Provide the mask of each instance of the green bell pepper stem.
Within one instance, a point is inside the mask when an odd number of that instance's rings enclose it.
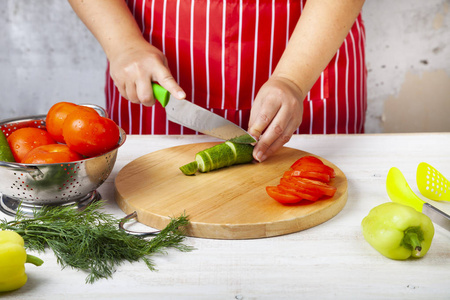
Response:
[[[28,254],[27,255],[26,263],[31,263],[37,266],[39,266],[43,264],[43,260],[35,256]]]
[[[402,241],[403,244],[415,251],[415,255],[413,256],[419,256],[422,249],[421,242],[422,239],[423,241],[423,237],[421,238],[421,233],[419,228],[410,228],[405,231],[403,240]]]
[[[165,107],[168,103],[170,97],[170,93],[164,88],[161,86],[155,83],[152,83],[152,87],[155,98],[161,103],[162,107]]]

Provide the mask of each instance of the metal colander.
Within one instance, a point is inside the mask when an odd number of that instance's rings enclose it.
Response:
[[[72,162],[48,164],[28,164],[4,162],[0,161],[0,210],[9,215],[15,215],[19,207],[22,213],[31,215],[33,211],[45,205],[68,205],[77,204],[80,208],[101,197],[96,190],[109,176],[115,164],[118,149],[126,140],[125,132],[120,127],[120,139],[116,148],[107,153],[94,157]],[[45,128],[45,115],[0,121],[0,128],[7,137],[18,128],[28,127]]]

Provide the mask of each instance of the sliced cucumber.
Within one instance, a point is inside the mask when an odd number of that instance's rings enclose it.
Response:
[[[244,134],[244,135],[239,136],[229,140],[231,142],[239,143],[244,144],[251,144],[256,142],[256,139],[252,136],[248,134]]]
[[[183,174],[190,176],[191,175],[195,175],[195,174],[198,170],[198,165],[197,161],[193,161],[193,162],[187,164],[180,167],[180,171],[181,170]]]
[[[209,172],[212,168],[212,162],[210,157],[209,154],[204,151],[200,151],[202,152],[197,153],[195,157],[196,161],[198,164],[198,170],[201,172]]]
[[[240,144],[228,141],[227,142],[213,146],[213,147],[206,149],[197,153],[195,157],[195,162],[190,163],[181,167],[180,170],[187,175],[193,175],[197,170],[203,173],[237,164],[247,163],[253,161],[253,146],[248,144]]]
[[[236,164],[246,163],[253,160],[253,155],[252,155],[254,147],[252,145],[248,144],[232,143],[234,142],[226,141],[228,142],[225,142],[233,151],[235,153],[235,157],[236,161],[233,163]]]
[[[224,144],[219,144],[215,146],[205,150],[203,151],[208,154],[211,159],[212,163],[211,168],[213,170],[218,169],[234,164],[235,159],[235,155],[234,153],[227,144],[223,143]]]

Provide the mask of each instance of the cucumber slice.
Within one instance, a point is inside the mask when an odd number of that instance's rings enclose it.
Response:
[[[235,164],[239,164],[251,162],[253,159],[253,146],[249,144],[245,144],[235,143],[228,141],[224,143],[226,144],[232,149],[235,154],[236,159],[234,163]]]
[[[15,160],[10,147],[7,141],[7,139],[4,133],[0,129],[0,161],[11,162],[15,162]]]
[[[224,144],[219,144],[208,149],[204,150],[209,156],[211,158],[212,164],[211,169],[213,170],[222,168],[234,164],[235,158],[234,152],[232,151],[228,145],[223,143]]]
[[[245,144],[251,144],[256,142],[256,139],[250,135],[248,134],[244,134],[246,135],[242,135],[229,140],[231,142]]]
[[[193,161],[193,162],[187,164],[180,167],[180,171],[181,170],[183,174],[190,176],[191,175],[195,175],[195,174],[198,170],[198,165],[197,161]]]
[[[198,164],[198,170],[201,172],[210,172],[208,171],[212,170],[212,162],[210,157],[209,154],[204,151],[200,151],[202,152],[197,153],[195,157],[196,161]]]

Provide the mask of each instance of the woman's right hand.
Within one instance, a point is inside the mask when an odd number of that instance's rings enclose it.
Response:
[[[167,90],[175,97],[181,99],[185,98],[185,93],[172,76],[165,55],[158,49],[146,41],[125,1],[121,0],[97,0],[93,1],[79,0],[68,0],[76,13],[94,35],[103,48],[110,63],[110,74],[121,95],[133,103],[140,103],[146,106],[150,106],[155,104],[152,87],[152,82],[157,82]]]
[[[110,57],[110,73],[113,80],[119,91],[123,97],[134,103],[141,104],[147,106],[151,106],[155,104],[155,100],[151,83],[156,82],[165,88],[175,97],[179,99],[185,98],[185,93],[175,80],[170,71],[167,60],[164,54],[158,49],[145,41],[140,41],[135,45],[131,46],[116,54],[114,57]]]

